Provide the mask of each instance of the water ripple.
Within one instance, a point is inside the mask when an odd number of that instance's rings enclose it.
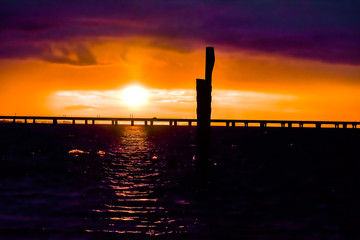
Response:
[[[110,202],[106,203],[99,208],[93,210],[95,216],[106,223],[88,229],[87,232],[96,232],[138,235],[148,235],[155,236],[167,234],[186,232],[189,227],[186,225],[193,225],[196,220],[191,218],[185,220],[175,216],[173,218],[169,212],[172,211],[170,205],[189,204],[187,200],[181,200],[177,201],[168,199],[164,191],[171,188],[171,186],[176,184],[167,171],[167,164],[164,158],[160,157],[164,150],[156,147],[149,139],[144,128],[138,127],[130,127],[125,129],[122,136],[114,143],[109,151],[100,151],[112,153],[104,168],[105,172],[104,181],[112,191],[113,197]]]

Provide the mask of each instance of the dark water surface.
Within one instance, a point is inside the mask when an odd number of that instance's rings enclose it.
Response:
[[[95,126],[0,124],[0,239],[246,239],[360,239],[360,182],[359,173],[360,131],[351,129],[284,129],[236,128],[212,127],[213,142],[211,166],[201,171],[194,166],[196,127],[140,126]]]

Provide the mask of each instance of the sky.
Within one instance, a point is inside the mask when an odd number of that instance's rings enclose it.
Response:
[[[129,1],[113,0],[68,0],[56,1],[34,0],[0,0],[0,115],[103,116],[126,117],[132,114],[136,117],[163,117],[196,118],[196,78],[204,78],[205,46],[214,46],[216,56],[213,78],[212,118],[287,120],[315,120],[360,121],[360,1],[316,0],[210,0],[206,1],[186,0],[133,0]]]

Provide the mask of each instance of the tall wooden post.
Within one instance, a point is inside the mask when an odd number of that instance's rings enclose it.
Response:
[[[211,109],[211,105],[212,77],[212,73],[215,61],[214,47],[206,47],[206,56],[205,75],[205,79],[196,79],[197,101],[197,147],[196,160],[198,165],[207,165],[210,155],[210,129]]]

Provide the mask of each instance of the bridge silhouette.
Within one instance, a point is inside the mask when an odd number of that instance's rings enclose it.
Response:
[[[130,126],[139,125],[152,126],[157,125],[180,126],[198,126],[198,119],[166,118],[132,118],[134,117],[126,118],[104,117],[72,117],[64,116],[60,117],[48,116],[0,116],[0,123],[27,124],[55,124],[92,125],[104,124],[109,125],[132,125]],[[256,127],[265,128],[269,127],[292,128],[357,128],[360,126],[360,122],[340,121],[309,121],[287,120],[254,120],[232,119],[210,119],[211,126],[242,127]]]

